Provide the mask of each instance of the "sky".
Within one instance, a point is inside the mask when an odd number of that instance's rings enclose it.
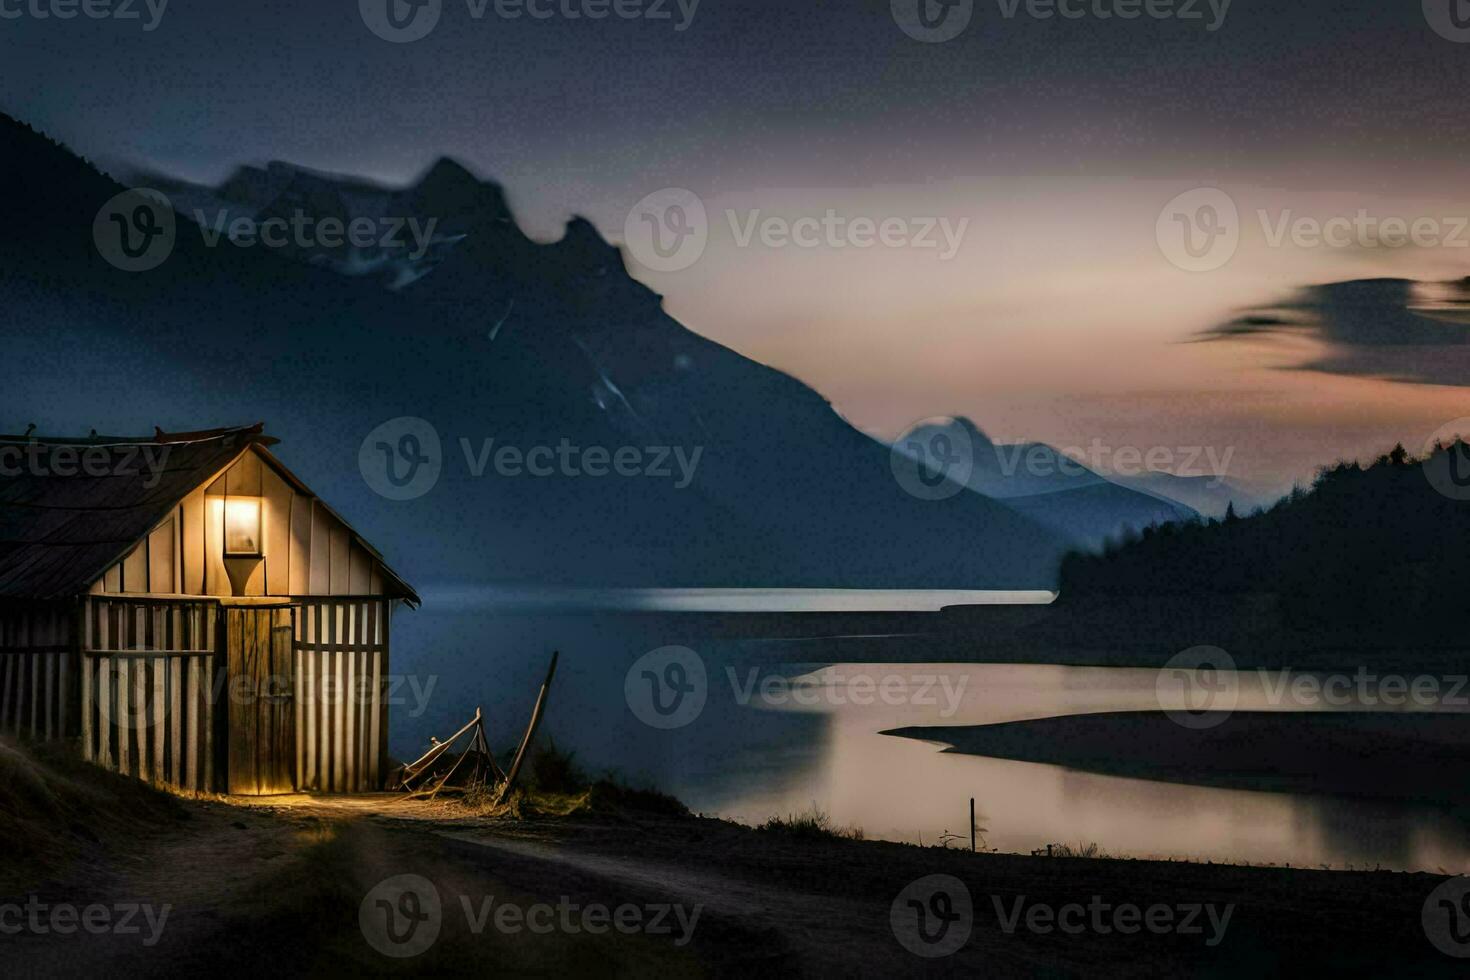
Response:
[[[703,209],[698,255],[673,267],[629,243],[630,271],[664,295],[668,309],[694,330],[808,381],[857,426],[887,438],[930,416],[967,415],[998,440],[1040,440],[1064,447],[1136,448],[1230,450],[1233,476],[1280,486],[1339,456],[1370,456],[1400,439],[1414,448],[1470,412],[1464,327],[1425,291],[1399,299],[1303,291],[1318,284],[1386,275],[1433,282],[1470,276],[1470,195],[1460,178],[1470,141],[1461,106],[1470,81],[1470,22],[1459,28],[1457,1],[1168,0],[924,0],[932,29],[916,18],[916,0],[488,0],[431,0],[420,10],[400,0],[133,1],[113,16],[60,18],[68,0],[0,0],[0,107],[107,166],[217,182],[239,164],[278,160],[403,183],[446,153],[502,185],[524,228],[552,240],[573,213],[588,216],[611,241],[627,242],[650,195],[681,188]],[[1348,322],[1379,315],[1414,336],[1365,336]],[[418,40],[388,40],[387,2],[412,31],[433,24]],[[1312,226],[1352,218],[1324,241]],[[1247,315],[1251,328],[1220,330]]]

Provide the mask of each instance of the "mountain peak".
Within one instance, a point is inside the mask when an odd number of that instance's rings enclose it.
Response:
[[[461,164],[448,157],[439,157],[408,192],[418,214],[445,217],[458,214],[476,213],[495,219],[510,218],[510,213],[500,185],[492,181],[482,180]]]
[[[979,426],[966,416],[952,417],[952,424],[964,432],[971,439],[972,443],[983,446],[994,446],[993,442]]]

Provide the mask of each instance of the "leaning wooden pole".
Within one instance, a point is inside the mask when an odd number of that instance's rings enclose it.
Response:
[[[553,653],[546,678],[542,685],[526,732],[514,758],[512,765],[497,797],[495,805],[500,805],[507,799],[514,786],[537,729],[542,718],[559,657],[559,650]]]

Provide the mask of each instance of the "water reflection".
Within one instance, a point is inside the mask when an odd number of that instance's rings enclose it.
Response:
[[[1080,772],[1050,765],[966,756],[923,741],[877,734],[900,726],[998,723],[1085,712],[1157,709],[1157,671],[1035,665],[845,664],[776,668],[751,656],[747,643],[710,637],[699,617],[645,613],[508,611],[472,608],[416,613],[395,632],[395,669],[438,676],[435,693],[413,718],[400,708],[394,716],[393,746],[400,758],[416,752],[430,734],[451,732],[480,705],[486,706],[493,747],[512,745],[523,725],[551,648],[564,653],[545,729],[590,771],[612,770],[671,791],[695,809],[751,823],[818,805],[840,824],[861,826],[869,837],[934,844],[945,831],[967,836],[968,799],[975,797],[989,847],[1026,853],[1047,844],[1096,842],[1111,854],[1262,863],[1470,871],[1470,826],[1464,814],[1427,804],[1184,785]],[[623,681],[628,667],[645,652],[669,644],[689,645],[706,661],[710,687],[704,712],[686,728],[661,732],[639,722],[624,702]],[[1244,710],[1300,710],[1311,705],[1284,704],[1274,695],[1280,678],[1241,674],[1239,707]]]

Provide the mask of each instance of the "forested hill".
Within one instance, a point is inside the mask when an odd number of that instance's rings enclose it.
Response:
[[[1063,599],[1105,596],[1225,596],[1252,593],[1276,594],[1284,621],[1297,626],[1399,623],[1405,636],[1470,627],[1466,598],[1470,585],[1470,446],[1459,440],[1416,460],[1400,446],[1367,466],[1348,461],[1323,470],[1309,489],[1298,489],[1269,508],[1245,516],[1229,515],[1222,521],[1195,521],[1154,527],[1097,555],[1071,555],[1064,561],[1061,579]]]

